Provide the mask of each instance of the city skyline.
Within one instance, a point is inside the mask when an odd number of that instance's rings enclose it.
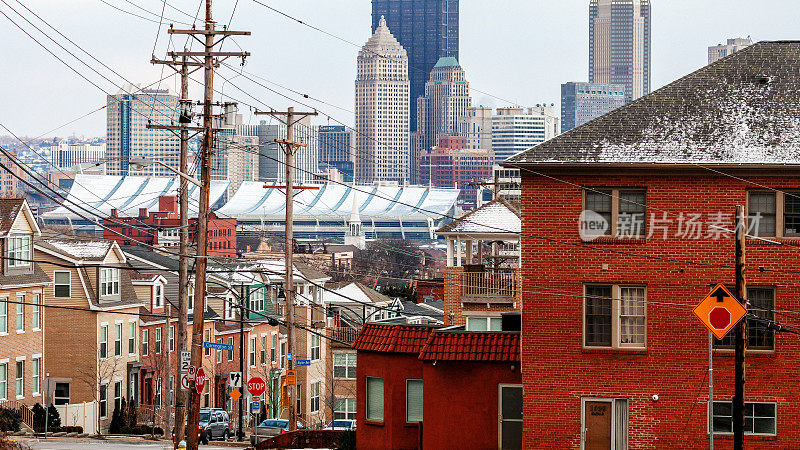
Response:
[[[472,88],[524,106],[558,102],[561,82],[586,80],[588,45],[588,0],[550,3],[509,1],[499,5],[462,1],[460,9],[460,62],[469,74]],[[337,106],[328,106],[279,90],[295,100],[287,100],[241,78],[233,82],[272,107],[282,108],[302,100],[352,127],[353,123],[351,88],[358,48],[297,24],[250,2],[239,5],[233,21],[235,27],[254,29],[254,44],[245,70]],[[686,0],[653,3],[653,90],[706,64],[708,46],[734,36],[753,36],[754,41],[797,38],[791,18],[800,6],[786,1],[775,1],[758,16],[751,15],[745,1],[726,2],[709,0],[700,5]],[[8,68],[7,76],[18,81],[1,89],[5,101],[0,107],[0,115],[15,134],[35,137],[103,106],[105,95],[52,57],[10,23],[0,31],[17,63]],[[161,70],[148,64],[158,24],[133,17],[105,5],[83,1],[71,2],[69,7],[53,1],[41,1],[31,8],[54,26],[133,82],[151,83],[161,77]],[[344,0],[335,4],[317,3],[300,4],[279,0],[273,6],[360,46],[370,35],[371,5],[367,1]],[[105,114],[99,111],[45,136],[104,136]],[[220,79],[218,88],[226,94],[266,108]],[[501,107],[508,104],[473,90],[474,104]],[[276,59],[290,59],[298,69],[290,71],[270,62]],[[176,0],[171,4],[185,12],[196,8],[194,2]],[[295,33],[290,45],[273,45],[285,31]],[[48,116],[20,113],[22,105],[51,112]],[[232,4],[219,3],[219,17],[227,23]],[[164,54],[168,40],[161,35],[156,47],[156,56]],[[190,19],[168,8],[167,19]],[[316,63],[335,69],[322,72],[307,69]],[[303,48],[314,48],[314,58],[299,57]],[[109,93],[119,90],[93,75]],[[715,21],[704,20],[703,13],[714,9]],[[159,13],[157,1],[142,6]],[[198,84],[190,84],[193,98],[199,95]],[[246,114],[245,123],[258,123],[257,119]],[[225,68],[220,74],[228,78],[233,73]],[[518,70],[505,70],[513,62]],[[93,39],[102,34],[104,43]],[[77,69],[81,64],[68,59]],[[485,32],[491,33],[492,39],[485,39]],[[545,42],[549,45],[535,45],[531,42]],[[84,66],[81,73],[92,74]],[[112,76],[119,85],[124,81]],[[132,34],[141,39],[128,39]]]

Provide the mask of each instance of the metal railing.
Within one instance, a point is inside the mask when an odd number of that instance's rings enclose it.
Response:
[[[461,293],[462,297],[516,297],[518,285],[517,278],[517,269],[498,269],[484,268],[480,270],[465,270],[461,276]]]
[[[349,345],[354,342],[358,334],[359,330],[354,328],[346,327],[336,327],[330,328],[327,331],[328,336],[335,339],[345,342]]]
[[[34,429],[34,414],[31,408],[21,402],[9,400],[0,401],[0,408],[16,410],[20,413],[22,421],[25,425],[31,429]]]

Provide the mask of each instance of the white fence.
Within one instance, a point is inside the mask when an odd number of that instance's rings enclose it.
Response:
[[[87,402],[78,404],[56,405],[55,407],[59,413],[62,426],[82,426],[84,433],[95,434],[97,431],[97,412],[98,407],[97,402]]]

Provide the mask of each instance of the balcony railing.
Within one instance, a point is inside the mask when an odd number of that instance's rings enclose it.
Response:
[[[342,341],[350,345],[354,342],[358,334],[359,330],[354,328],[346,327],[337,327],[333,328],[329,328],[327,331],[328,336],[337,340]]]
[[[517,270],[508,268],[499,269],[465,267],[465,271],[461,274],[461,297],[516,297],[517,291]]]

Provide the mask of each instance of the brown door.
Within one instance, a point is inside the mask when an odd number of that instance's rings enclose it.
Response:
[[[613,402],[591,401],[584,402],[584,426],[585,430],[584,446],[584,450],[611,450],[611,442]]]

